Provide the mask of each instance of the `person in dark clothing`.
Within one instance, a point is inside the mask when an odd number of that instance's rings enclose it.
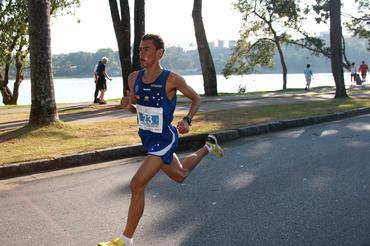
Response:
[[[106,65],[108,61],[109,61],[107,57],[103,57],[101,60],[101,62],[98,66],[96,71],[97,77],[97,86],[100,92],[99,99],[99,104],[106,104],[106,101],[104,100],[104,96],[107,89],[106,78],[107,78],[110,80],[112,80],[109,76],[106,71]]]
[[[94,70],[94,80],[95,86],[94,99],[94,103],[99,103],[98,97],[99,91],[98,85],[98,81],[97,68],[100,63],[101,65],[101,61],[100,61],[95,65]]]

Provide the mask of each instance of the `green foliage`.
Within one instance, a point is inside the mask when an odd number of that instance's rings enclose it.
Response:
[[[15,1],[11,0],[3,0],[0,5],[0,28],[1,32],[0,39],[0,72],[5,73],[4,68],[16,62],[20,63],[24,66],[29,49],[28,44],[28,4],[27,0],[19,0]],[[51,0],[51,15],[53,16],[64,13],[72,13],[73,8],[80,6],[80,0]]]
[[[242,74],[251,73],[262,66],[269,67],[274,66],[272,61],[275,48],[285,43],[289,43],[291,36],[290,31],[300,23],[300,9],[297,1],[291,0],[238,0],[234,7],[243,14],[243,25],[240,38],[237,42],[236,46],[233,50],[232,54],[225,67],[222,73],[226,76],[233,74]],[[283,54],[280,52],[281,60],[284,60]]]
[[[316,0],[316,4],[312,5],[308,5],[306,6],[307,12],[308,13],[310,12],[309,9],[312,8],[314,12],[315,12],[317,16],[316,15],[315,19],[318,24],[324,22],[322,23],[326,23],[330,16],[329,7],[330,0]]]
[[[345,25],[348,30],[352,32],[353,35],[362,38],[368,39],[369,42],[368,47],[369,52],[370,50],[370,2],[367,0],[355,0],[355,1],[358,5],[358,11],[356,16],[351,15],[349,21],[345,22]]]
[[[353,35],[362,38],[366,38],[370,37],[370,2],[367,0],[355,0],[351,4],[356,6],[357,10],[356,13],[342,13],[343,17],[345,17],[344,25],[348,30],[352,32]],[[329,10],[329,6],[330,0],[316,0],[316,4],[311,6],[307,6],[307,10],[311,7],[317,15],[315,19],[316,19],[318,23],[322,22],[326,23],[330,16]]]
[[[50,15],[54,17],[55,17],[59,15],[66,15],[64,14],[70,15],[74,15],[74,12],[75,8],[80,7],[80,0],[50,0]]]
[[[13,57],[22,57],[26,53],[28,49],[26,47],[28,42],[28,38],[26,34],[28,33],[27,16],[27,8],[22,7],[26,5],[27,0],[10,1],[8,0],[3,2],[0,6],[0,28],[1,32],[0,39],[0,72],[5,73],[4,68],[5,70],[6,65],[12,64],[14,62]]]
[[[275,45],[272,40],[266,39],[260,39],[253,43],[249,42],[245,40],[238,40],[236,47],[233,50],[232,54],[227,63],[223,71],[224,76],[227,77],[230,75],[235,74],[239,75],[251,73],[261,67],[267,67],[271,68],[273,65],[273,58],[275,47]]]
[[[352,4],[356,6],[357,10],[355,13],[342,13],[345,20],[343,24],[347,29],[347,30],[351,32],[353,36],[356,36],[360,38],[370,38],[370,2],[367,0],[354,0]],[[316,4],[312,6],[306,6],[308,10],[311,7],[317,15],[315,18],[318,23],[322,22],[326,23],[330,16],[329,10],[329,6],[330,0],[316,0]]]
[[[107,56],[109,60],[108,67],[109,74],[113,76],[120,75],[121,73],[120,64],[118,54],[118,52],[114,52],[111,48],[106,48],[100,49],[95,53],[85,52],[76,52],[65,54],[53,55],[53,66],[54,76],[59,77],[88,77],[93,75],[93,71],[94,67],[103,56]]]

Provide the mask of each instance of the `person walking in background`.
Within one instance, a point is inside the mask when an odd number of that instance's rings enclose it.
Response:
[[[151,34],[147,34],[142,37],[139,49],[139,53],[142,70],[132,72],[129,76],[129,91],[128,98],[122,101],[122,107],[126,108],[133,113],[137,113],[137,118],[139,130],[139,135],[147,154],[130,183],[131,195],[131,201],[128,213],[126,226],[121,236],[107,242],[103,242],[98,245],[103,246],[111,246],[115,245],[126,246],[132,246],[134,233],[143,214],[145,201],[145,189],[153,177],[161,170],[171,179],[180,183],[184,181],[192,171],[209,152],[220,158],[224,155],[222,148],[217,144],[217,140],[215,136],[209,135],[204,146],[188,156],[181,162],[175,152],[178,144],[178,133],[183,134],[188,133],[194,116],[198,110],[200,105],[200,97],[185,81],[183,77],[175,73],[165,69],[160,65],[160,61],[164,53],[164,43],[162,39],[159,35]],[[186,116],[177,123],[177,129],[172,124],[177,99],[175,95],[178,90],[186,97],[190,99],[191,103],[189,110]]]
[[[306,66],[306,70],[305,68],[304,73],[306,81],[306,85],[305,90],[309,90],[310,88],[311,78],[312,80],[313,74],[311,68],[310,69],[310,64],[307,64]]]
[[[112,80],[109,76],[106,71],[106,65],[109,60],[107,57],[103,57],[98,65],[96,70],[98,85],[97,85],[100,92],[99,99],[99,104],[106,104],[106,101],[104,100],[104,96],[107,89],[106,78],[110,80]]]
[[[94,70],[94,80],[95,86],[94,99],[94,103],[99,103],[98,97],[99,91],[98,84],[98,80],[97,69],[98,65],[102,62],[101,61],[97,61],[99,62],[95,65]]]
[[[357,69],[354,62],[351,64],[350,70],[351,74],[350,73],[351,79],[351,88],[353,87],[353,83],[357,82],[355,80],[355,78],[357,74]]]
[[[359,68],[359,72],[361,75],[362,81],[365,82],[366,82],[366,78],[367,74],[369,71],[368,65],[364,62],[366,61],[362,61],[362,63]]]

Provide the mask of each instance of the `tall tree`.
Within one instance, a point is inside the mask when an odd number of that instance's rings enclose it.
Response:
[[[0,89],[3,99],[3,104],[17,104],[19,87],[23,79],[24,69],[26,65],[29,52],[28,31],[28,0],[6,0],[4,1],[0,1],[0,28],[1,32],[0,39],[0,72],[3,78],[0,83]],[[71,14],[74,7],[78,7],[80,3],[80,0],[50,0],[50,16],[65,12]],[[15,77],[13,90],[12,92],[8,86],[11,77]]]
[[[20,0],[18,1],[6,1],[0,5],[0,28],[1,32],[0,39],[0,73],[3,78],[0,82],[0,89],[2,96],[4,105],[17,104],[19,87],[23,79],[23,73],[24,67],[28,53],[28,25],[27,0]],[[12,91],[8,86],[12,74],[14,77],[14,67],[15,69],[15,79],[13,89]]]
[[[367,0],[356,0],[350,3],[352,6],[357,8],[357,11],[350,13],[341,13],[342,23],[352,35],[361,38],[368,39],[370,36],[370,2]],[[322,38],[318,37],[310,32],[304,30],[304,26],[297,26],[297,31],[303,36],[291,42],[291,43],[309,50],[315,55],[321,55],[331,60],[331,48]],[[312,16],[309,12],[314,11],[315,12],[314,19],[319,24],[327,23],[330,16],[330,0],[316,0],[313,5],[307,5],[302,14],[305,16]],[[346,42],[342,34],[342,53],[343,57],[341,66],[349,71],[352,61],[348,57],[346,50]],[[368,48],[370,51],[370,42]]]
[[[352,32],[353,36],[358,36],[356,37],[368,39],[368,49],[370,52],[370,1],[368,0],[354,0],[356,1],[354,2],[358,4],[358,9],[357,14],[351,13],[347,13],[345,14],[350,16],[349,20],[345,22],[345,27]]]
[[[50,40],[50,4],[49,0],[28,0],[29,26],[30,57],[31,79],[31,102],[32,100],[29,122],[31,124],[47,124],[58,120],[58,115],[55,100],[53,78],[51,62],[52,62]]]
[[[282,48],[282,44],[289,43],[290,39],[289,31],[293,29],[300,20],[299,14],[300,10],[296,0],[238,0],[235,6],[237,10],[243,14],[244,18],[244,25],[241,31],[241,37],[237,42],[237,44],[223,72],[225,76],[233,74],[243,74],[252,72],[256,70],[261,66],[273,67],[273,56],[276,48],[279,56],[283,74],[283,89],[287,89],[287,68]]]
[[[120,8],[118,8],[117,0],[109,0],[110,7],[112,19],[116,37],[121,65],[123,81],[123,94],[125,94],[128,87],[128,76],[132,71],[140,68],[139,62],[138,49],[140,42],[141,38],[145,31],[145,0],[135,0],[135,13],[134,20],[135,24],[134,39],[134,52],[133,61],[131,61],[131,35],[130,12],[129,4],[128,0],[120,0]]]
[[[347,97],[344,81],[342,61],[343,57],[342,50],[342,37],[341,14],[341,0],[330,0],[330,34],[331,56],[331,63],[332,71],[336,86],[336,91],[335,98],[343,98]]]
[[[131,35],[130,16],[130,12],[128,0],[120,0],[120,8],[118,8],[117,0],[109,0],[111,15],[115,32],[118,48],[121,65],[123,82],[123,93],[125,93],[128,88],[128,76],[131,71]]]
[[[140,69],[141,68],[140,64],[139,51],[139,47],[141,39],[141,38],[145,33],[145,0],[135,0],[134,13],[134,40],[132,67],[132,71],[135,71]]]
[[[204,90],[206,96],[218,96],[217,87],[217,79],[216,72],[213,60],[210,49],[208,43],[204,27],[202,17],[202,0],[194,0],[192,15],[194,25],[195,33],[199,55],[202,72],[204,84]]]

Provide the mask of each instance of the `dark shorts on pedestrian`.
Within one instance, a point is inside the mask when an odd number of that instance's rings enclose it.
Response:
[[[107,88],[106,80],[105,77],[99,77],[97,85],[97,88],[100,90],[106,90]]]

